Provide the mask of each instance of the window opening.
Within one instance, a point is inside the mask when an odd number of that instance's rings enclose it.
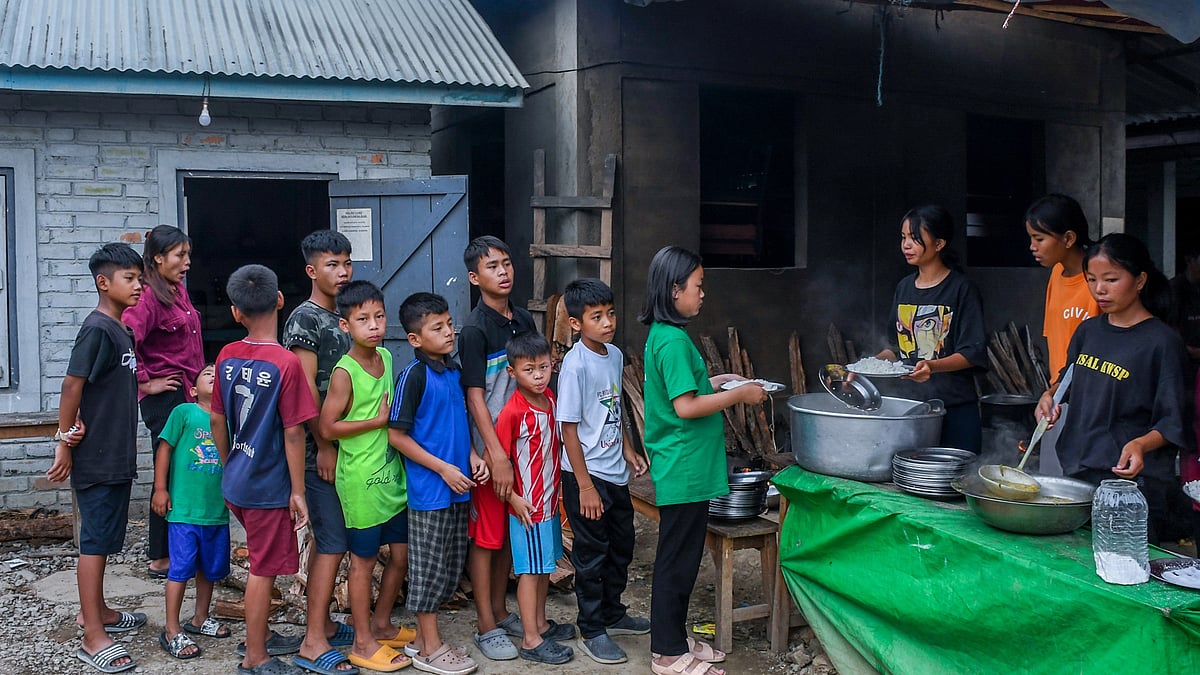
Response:
[[[700,155],[700,251],[706,265],[725,267],[792,267],[796,260],[796,235],[795,137],[797,128],[794,99],[792,94],[722,88],[702,88],[699,95]]]
[[[1045,194],[1045,161],[1044,122],[972,116],[967,119],[967,198],[967,262],[968,266],[1028,267],[1037,266],[1028,251],[1029,243],[1023,220],[1025,212],[1034,199]]]

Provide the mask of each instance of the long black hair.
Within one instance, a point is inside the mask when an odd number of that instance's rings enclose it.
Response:
[[[942,263],[952,270],[961,271],[958,256],[951,246],[953,241],[955,228],[953,218],[947,209],[939,205],[929,204],[916,207],[908,211],[902,218],[902,223],[907,221],[917,243],[924,249],[924,238],[918,233],[927,233],[935,240],[940,239],[946,243],[938,253]]]
[[[1092,245],[1088,222],[1079,203],[1071,197],[1063,194],[1051,193],[1035,201],[1028,209],[1024,217],[1025,223],[1035,231],[1063,238],[1068,232],[1075,232],[1077,245],[1084,248]]]
[[[1139,297],[1143,306],[1155,316],[1165,321],[1168,316],[1171,303],[1169,283],[1165,276],[1155,265],[1145,244],[1134,236],[1124,233],[1113,233],[1103,237],[1096,243],[1088,248],[1084,256],[1083,267],[1086,273],[1090,260],[1101,254],[1136,277],[1145,272],[1146,282],[1139,293]]]
[[[166,281],[159,272],[156,256],[160,254],[165,255],[178,246],[185,244],[190,246],[191,242],[190,238],[177,227],[161,224],[152,229],[147,236],[144,247],[143,255],[145,271],[144,276],[144,281],[150,288],[157,299],[164,305],[173,307],[177,297],[176,292],[183,292]]]
[[[695,253],[677,246],[667,246],[659,250],[653,258],[648,271],[646,292],[638,318],[639,322],[648,325],[658,322],[679,326],[687,325],[689,319],[681,315],[676,308],[674,294],[675,289],[685,287],[689,277],[701,264],[701,257]]]

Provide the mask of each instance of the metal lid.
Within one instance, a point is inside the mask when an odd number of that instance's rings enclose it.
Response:
[[[878,410],[882,404],[882,397],[879,391],[869,378],[862,375],[852,374],[843,366],[839,364],[826,364],[820,374],[820,381],[827,392],[849,407],[865,411],[871,411]]]

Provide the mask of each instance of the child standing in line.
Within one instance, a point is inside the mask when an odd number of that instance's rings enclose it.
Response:
[[[700,312],[704,296],[702,285],[704,272],[699,255],[670,245],[657,252],[648,270],[646,294],[638,320],[650,327],[645,346],[645,439],[660,517],[651,602],[651,628],[652,672],[664,675],[724,675],[724,671],[708,664],[724,661],[726,655],[707,644],[687,638],[685,625],[688,605],[704,549],[710,499],[729,493],[723,422],[720,411],[738,403],[761,404],[768,396],[761,386],[753,383],[715,393],[722,383],[745,378],[730,374],[709,377],[703,359],[683,327]]]
[[[400,456],[388,443],[389,396],[393,382],[392,355],[382,344],[387,325],[383,293],[368,281],[353,281],[342,287],[336,297],[341,329],[350,335],[353,345],[334,367],[320,420],[320,435],[329,440],[339,440],[335,487],[341,500],[351,557],[349,580],[350,603],[355,625],[355,642],[348,661],[355,666],[382,672],[394,672],[409,665],[410,659],[393,648],[405,645],[391,642],[397,631],[391,622],[391,612],[402,583],[407,552],[408,531],[405,474]],[[391,555],[383,574],[373,616],[371,605],[372,575],[381,545],[388,545]],[[328,672],[336,664],[318,663]],[[346,659],[334,650],[339,662]]]
[[[239,675],[296,675],[303,671],[272,657],[297,651],[302,640],[268,633],[268,612],[275,576],[297,573],[300,560],[295,532],[308,523],[304,484],[304,424],[318,414],[299,359],[276,341],[278,314],[284,302],[275,273],[262,265],[246,265],[230,275],[226,290],[235,320],[247,328],[248,336],[223,348],[216,362],[217,384],[213,393],[211,423],[212,436],[224,466],[222,489],[230,510],[246,530],[250,567],[245,593],[246,635]]]
[[[305,668],[314,663],[328,664],[323,670],[347,673],[353,668],[334,648],[354,644],[354,629],[345,623],[329,621],[329,609],[338,570],[348,548],[346,529],[340,501],[334,485],[338,449],[331,440],[321,437],[314,419],[305,428],[305,495],[310,518],[311,552],[306,586],[307,622],[304,640],[299,649],[299,664]],[[300,247],[311,286],[310,296],[293,310],[284,325],[282,344],[299,358],[315,403],[319,408],[326,394],[334,366],[350,347],[351,339],[339,326],[335,296],[352,278],[351,244],[345,236],[333,230],[324,229],[312,232],[301,241]],[[329,666],[330,659],[338,660]]]
[[[558,514],[559,447],[557,426],[554,422],[554,396],[548,388],[553,368],[549,342],[539,334],[529,333],[514,337],[505,348],[509,358],[509,375],[517,384],[517,390],[496,419],[496,435],[509,456],[515,478],[509,498],[509,529],[511,533],[523,532],[524,536],[509,537],[512,547],[512,566],[517,576],[517,604],[521,611],[524,638],[521,645],[521,658],[541,663],[559,664],[571,661],[574,651],[542,636],[558,625],[546,619],[546,594],[556,562],[563,554],[563,523]],[[575,627],[570,627],[571,638],[575,638]]]
[[[611,343],[618,323],[612,290],[599,279],[579,279],[567,285],[563,297],[571,328],[582,336],[563,359],[558,381],[557,415],[564,444],[562,483],[563,501],[573,534],[572,561],[575,568],[575,589],[578,607],[579,647],[597,663],[612,664],[627,662],[627,655],[609,636],[649,633],[650,620],[629,615],[620,598],[626,587],[635,544],[633,509],[628,487],[629,475],[641,476],[648,470],[645,460],[628,441],[623,423],[621,398],[623,363],[622,352]]]
[[[113,641],[107,634],[136,630],[147,622],[145,613],[116,612],[106,605],[103,589],[107,556],[121,551],[124,541],[131,487],[136,471],[137,387],[133,331],[119,320],[124,310],[137,304],[142,291],[143,259],[127,244],[113,243],[102,246],[88,261],[99,296],[97,307],[86,317],[77,336],[62,385],[54,459],[46,477],[54,483],[70,477],[80,516],[77,578],[84,634],[75,656],[101,672],[123,672],[137,666],[123,644]],[[82,435],[84,419],[90,426]]]
[[[505,346],[510,339],[520,334],[538,332],[529,312],[510,302],[513,280],[513,267],[508,246],[496,237],[486,236],[473,239],[463,253],[469,281],[480,289],[481,298],[464,323],[461,333],[459,351],[474,450],[484,458],[491,472],[490,484],[483,484],[472,492],[468,569],[477,610],[477,632],[473,640],[484,656],[492,660],[516,659],[519,653],[508,637],[522,638],[524,634],[519,617],[506,609],[508,574],[512,564],[507,538],[507,501],[514,481],[511,465],[497,439],[494,428],[494,420],[516,389],[516,384],[508,373]],[[574,635],[556,634],[547,639],[568,639]]]
[[[414,348],[414,358],[399,375],[392,401],[387,440],[404,455],[408,488],[410,563],[410,584],[405,606],[417,615],[417,637],[406,651],[417,669],[442,675],[465,675],[478,669],[475,661],[466,655],[465,648],[443,642],[439,630],[437,609],[454,595],[467,553],[467,521],[471,488],[488,479],[487,466],[472,452],[458,364],[450,356],[454,349],[454,328],[445,298],[429,293],[414,293],[403,302],[399,314],[409,342]]]
[[[536,333],[528,333],[511,339],[506,346],[509,374],[517,383],[518,389],[497,417],[495,428],[497,436],[511,463],[515,479],[509,499],[509,526],[515,574],[518,578],[518,605],[525,634],[519,653],[522,659],[556,665],[573,659],[573,650],[543,636],[558,624],[546,620],[545,605],[550,573],[556,569],[556,561],[562,555],[561,520],[558,514],[560,458],[559,442],[554,415],[554,397],[548,387],[552,371],[550,348],[545,338]]]
[[[167,522],[170,564],[166,587],[166,630],[159,635],[160,646],[176,659],[189,659],[199,656],[202,650],[186,633],[222,638],[230,637],[230,628],[209,616],[214,583],[228,576],[230,543],[227,508],[221,492],[222,466],[210,429],[211,402],[215,377],[215,365],[209,364],[202,368],[188,394],[196,402],[177,405],[166,419],[157,450],[152,509]],[[196,579],[196,598],[193,618],[181,628],[179,616],[188,579]]]

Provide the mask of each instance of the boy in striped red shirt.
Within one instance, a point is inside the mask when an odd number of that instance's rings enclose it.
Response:
[[[547,664],[563,664],[573,659],[573,650],[555,641],[575,638],[574,626],[557,624],[546,619],[545,607],[549,578],[563,552],[559,511],[561,450],[554,414],[554,396],[548,388],[552,370],[550,345],[541,334],[527,333],[513,338],[506,346],[509,373],[517,382],[518,388],[496,419],[495,428],[499,440],[513,466],[514,484],[509,500],[509,529],[514,571],[518,578],[517,600],[524,634],[519,654],[524,659]]]

